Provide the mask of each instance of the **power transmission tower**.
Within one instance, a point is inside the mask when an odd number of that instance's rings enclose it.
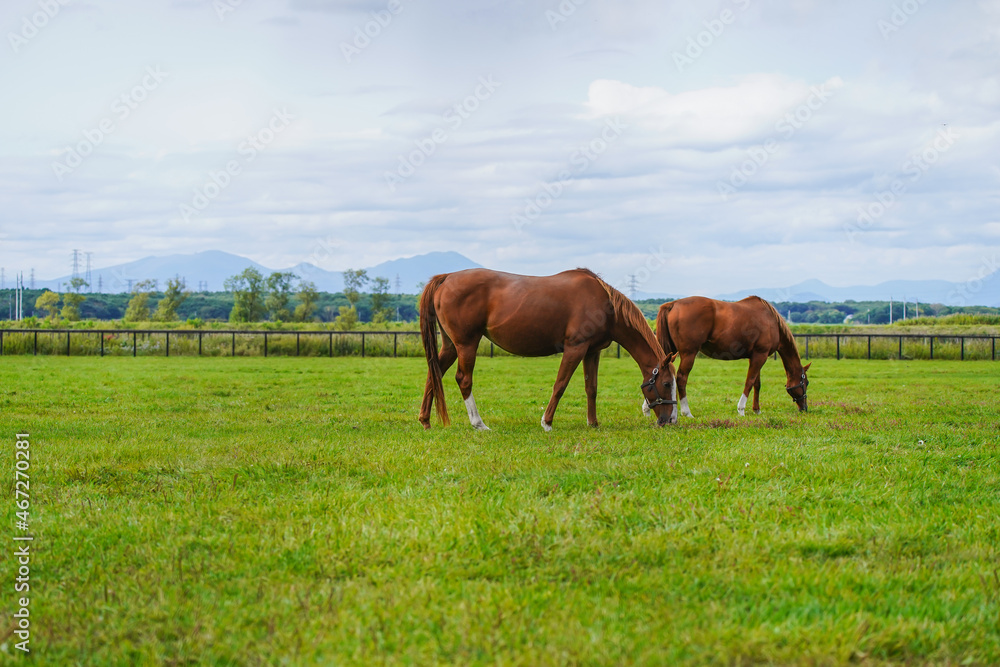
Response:
[[[629,286],[629,293],[630,299],[635,300],[638,284],[635,275],[631,274],[629,277],[628,288]]]
[[[75,278],[79,277],[80,259],[79,255],[81,251],[77,249],[73,250],[72,274],[71,278]]]
[[[34,268],[31,268],[30,273],[30,287],[31,289],[35,289],[35,273]]]
[[[87,284],[88,292],[92,292],[92,287],[91,260],[93,252],[85,252],[86,258],[86,265],[85,280]]]
[[[103,274],[99,274],[98,281],[98,290],[97,288],[98,293],[103,293]]]

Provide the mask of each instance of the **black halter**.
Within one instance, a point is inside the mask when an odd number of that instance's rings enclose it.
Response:
[[[646,387],[650,387],[656,395],[656,400],[652,402],[647,401],[648,407],[650,408],[661,405],[676,405],[678,401],[661,398],[656,383],[658,372],[658,368],[654,367],[649,381],[642,384],[640,389],[645,389]]]
[[[798,403],[801,400],[805,400],[808,384],[805,370],[802,370],[801,379],[799,384],[790,387],[786,387],[786,390],[794,402]],[[797,389],[802,388],[803,392],[801,396],[797,398],[792,395],[792,390]]]

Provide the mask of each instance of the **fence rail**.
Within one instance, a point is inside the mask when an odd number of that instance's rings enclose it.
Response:
[[[141,329],[133,330],[111,329],[0,329],[0,355],[121,356],[329,356],[424,357],[424,352],[419,331],[262,331]],[[478,354],[486,356],[510,356],[488,340],[482,339]],[[606,356],[621,356],[620,345],[604,351]]]
[[[424,356],[419,331],[272,331],[192,330],[46,329],[38,330],[0,329],[0,355],[39,354],[74,356],[94,355],[107,356],[317,356],[376,356],[381,357]],[[796,336],[800,353],[804,358],[903,359],[968,359],[995,360],[998,335],[862,334],[823,334],[809,333]],[[508,355],[484,338],[480,345],[479,355],[489,356]],[[604,352],[606,356],[621,357],[621,348],[617,344]]]

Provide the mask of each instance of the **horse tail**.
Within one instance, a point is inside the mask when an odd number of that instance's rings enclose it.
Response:
[[[437,342],[437,319],[434,307],[434,296],[437,290],[449,274],[440,274],[431,278],[424,288],[419,301],[419,315],[421,336],[428,366],[428,377],[432,393],[432,402],[436,401],[437,412],[444,426],[450,425],[450,421],[446,406],[442,378],[443,374],[440,364]]]
[[[658,341],[666,354],[669,355],[678,351],[670,333],[668,323],[668,317],[673,307],[675,302],[668,302],[661,305],[658,312],[656,322],[656,333]]]

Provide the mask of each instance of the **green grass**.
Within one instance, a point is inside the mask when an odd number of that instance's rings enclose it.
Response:
[[[552,434],[538,426],[559,360],[479,359],[475,394],[490,433],[472,432],[450,372],[446,383],[453,426],[423,431],[416,420],[426,367],[421,359],[4,357],[0,362],[0,414],[3,468],[13,480],[14,432],[31,432],[32,649],[40,664],[859,664],[1000,664],[1000,419],[996,399],[1000,363],[816,360],[810,373],[810,413],[799,414],[785,394],[780,363],[765,365],[761,416],[735,417],[746,364],[698,360],[690,384],[693,418],[661,430],[640,414],[639,370],[628,359],[602,361],[597,430],[586,427],[582,372],[578,372],[558,409]],[[13,582],[13,483],[4,481],[5,579]],[[9,582],[1,603],[0,628],[11,628],[15,595]],[[14,662],[13,637],[0,646],[0,662]]]

